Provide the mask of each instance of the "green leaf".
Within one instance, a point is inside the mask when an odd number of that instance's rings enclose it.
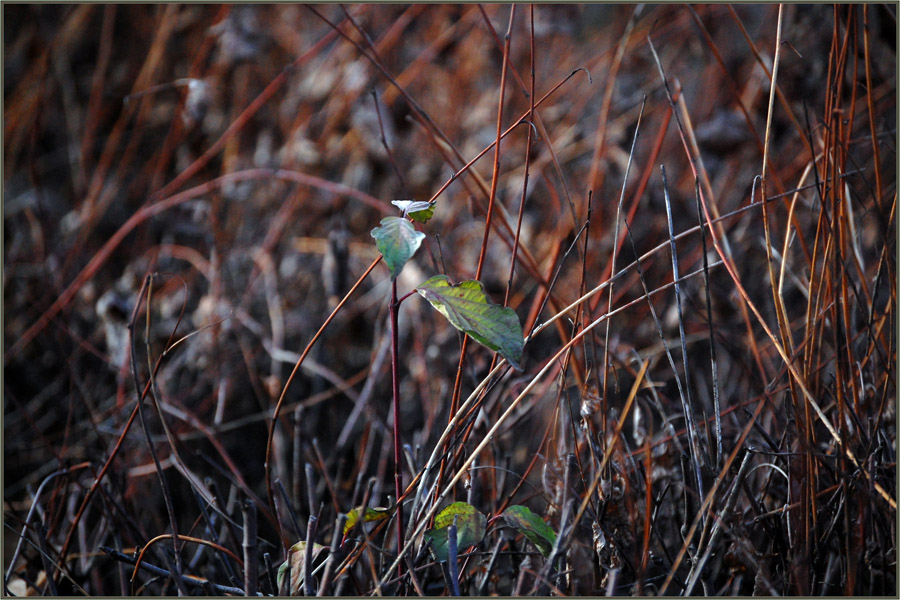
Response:
[[[433,217],[435,210],[435,201],[427,202],[428,207],[416,210],[408,209],[407,215],[414,220],[423,224],[428,222]]]
[[[400,200],[396,200],[391,202],[400,209],[404,217],[408,217],[423,224],[432,218],[435,210],[436,201],[422,201]]]
[[[431,544],[431,551],[435,559],[439,561],[446,561],[450,558],[448,546],[449,540],[448,529],[456,518],[457,534],[457,547],[462,550],[478,543],[482,540],[485,534],[486,518],[481,512],[466,502],[455,502],[441,510],[435,517],[435,527],[425,532],[425,539]]]
[[[417,291],[448,319],[452,325],[488,348],[498,352],[514,367],[521,370],[520,364],[524,343],[522,327],[516,314],[512,309],[495,304],[489,299],[481,282],[474,280],[464,281],[452,286],[446,276],[439,275],[431,278],[418,286]]]
[[[516,505],[507,508],[501,516],[507,526],[514,528],[521,533],[538,548],[545,557],[549,555],[556,540],[556,533],[540,517],[524,506]]]
[[[384,258],[391,272],[391,279],[395,280],[408,260],[415,254],[426,234],[417,231],[406,218],[391,216],[382,219],[379,227],[374,228],[371,232],[372,237],[376,240],[376,246]]]
[[[353,509],[347,513],[347,517],[342,532],[344,536],[354,527],[359,520],[360,513],[364,512],[362,522],[368,522],[377,521],[385,519],[389,517],[392,511],[388,508],[366,508],[362,511],[363,507],[360,506]]]
[[[288,594],[292,596],[297,595],[303,595],[303,589],[306,576],[305,567],[305,558],[307,543],[304,541],[300,541],[291,546],[288,552],[288,558],[280,565],[277,575],[277,587],[282,590],[283,582],[290,564],[290,583],[288,589]],[[312,553],[313,565],[321,564],[321,560],[330,549],[314,542]]]

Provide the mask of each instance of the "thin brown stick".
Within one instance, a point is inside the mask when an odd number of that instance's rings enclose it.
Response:
[[[279,537],[285,546],[289,546],[288,542],[284,535],[275,507],[271,477],[272,457],[272,451],[275,428],[278,422],[282,406],[288,390],[301,365],[324,331],[353,294],[380,261],[382,257],[379,255],[359,278],[332,311],[308,343],[291,372],[274,407],[266,447],[266,458],[264,466],[266,483],[269,505],[274,515]]]
[[[510,8],[508,28],[505,37],[504,49],[502,61],[501,74],[496,126],[496,139],[494,145],[494,158],[492,172],[491,186],[488,201],[488,206],[482,242],[475,274],[475,279],[480,280],[482,274],[490,232],[496,194],[499,180],[499,169],[501,153],[503,110],[506,92],[506,82],[512,27],[515,15],[515,6],[513,3]],[[458,367],[450,404],[450,419],[454,416],[457,410],[461,385],[462,372],[464,366],[468,337],[467,335],[463,339]]]
[[[239,556],[227,548],[218,544],[203,539],[185,535],[179,535],[178,539],[207,546],[217,550],[226,554],[234,560],[243,568],[244,564]],[[144,545],[139,553],[136,561],[134,565],[134,570],[132,576],[132,582],[136,575],[146,552],[152,545],[159,541],[173,538],[173,534],[162,534],[151,539]]]

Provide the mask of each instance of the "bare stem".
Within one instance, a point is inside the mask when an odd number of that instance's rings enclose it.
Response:
[[[399,357],[398,350],[399,346],[398,317],[400,303],[397,291],[397,284],[396,279],[392,283],[392,292],[389,310],[391,323],[392,384],[393,406],[393,431],[395,474],[395,494],[397,505],[397,528],[398,554],[402,551],[404,544],[403,526],[402,495],[403,488],[402,483],[402,461],[399,422],[399,388],[398,367]],[[402,577],[402,565],[397,571]]]

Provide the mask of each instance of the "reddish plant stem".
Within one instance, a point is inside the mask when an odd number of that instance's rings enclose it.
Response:
[[[475,280],[480,280],[485,260],[499,176],[500,146],[500,141],[503,137],[502,122],[508,60],[511,37],[511,30],[515,12],[515,5],[511,5],[509,25],[505,38],[503,61],[501,73],[500,93],[497,122],[497,134],[494,146],[495,153],[492,172],[492,179],[483,238],[475,276]],[[454,416],[457,410],[461,384],[461,377],[464,363],[468,337],[466,336],[463,341],[458,368],[451,401],[450,420]]]
[[[391,324],[392,383],[393,405],[393,433],[395,472],[395,493],[397,505],[397,514],[396,518],[397,526],[398,554],[402,551],[404,545],[403,526],[403,514],[401,498],[403,490],[399,418],[399,380],[398,376],[399,346],[398,318],[400,302],[398,298],[396,278],[392,283],[392,294],[389,308]],[[402,562],[398,569],[398,575],[402,576]]]
[[[492,173],[492,178],[487,210],[484,233],[475,275],[475,279],[480,281],[486,254],[490,232],[499,175],[500,143],[503,137],[502,121],[506,84],[507,69],[511,38],[511,31],[515,13],[515,5],[511,5],[508,29],[506,35],[502,62],[497,121],[497,133],[494,148],[495,152]],[[469,337],[464,335],[462,340],[458,365],[450,405],[448,420],[452,421],[458,410],[461,390],[462,377]],[[438,475],[438,483],[443,480],[445,464],[443,460]],[[437,493],[440,488],[439,484],[435,489]]]

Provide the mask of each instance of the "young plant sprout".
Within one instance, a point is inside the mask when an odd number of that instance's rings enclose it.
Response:
[[[519,370],[524,344],[523,330],[517,315],[512,309],[495,304],[488,297],[481,282],[472,279],[453,285],[445,275],[437,275],[420,284],[415,290],[443,315],[456,328],[488,348],[499,353],[510,364]],[[397,278],[405,265],[413,256],[427,235],[414,229],[413,221],[425,224],[434,214],[435,202],[396,200],[391,202],[400,209],[402,216],[389,216],[382,219],[379,226],[370,232],[390,272],[392,285],[389,308],[391,328],[393,434],[395,473],[395,490],[397,505],[397,530],[398,552],[404,547],[403,533],[401,447],[399,425],[398,330],[398,317],[400,304],[409,294],[400,299],[397,288]]]

